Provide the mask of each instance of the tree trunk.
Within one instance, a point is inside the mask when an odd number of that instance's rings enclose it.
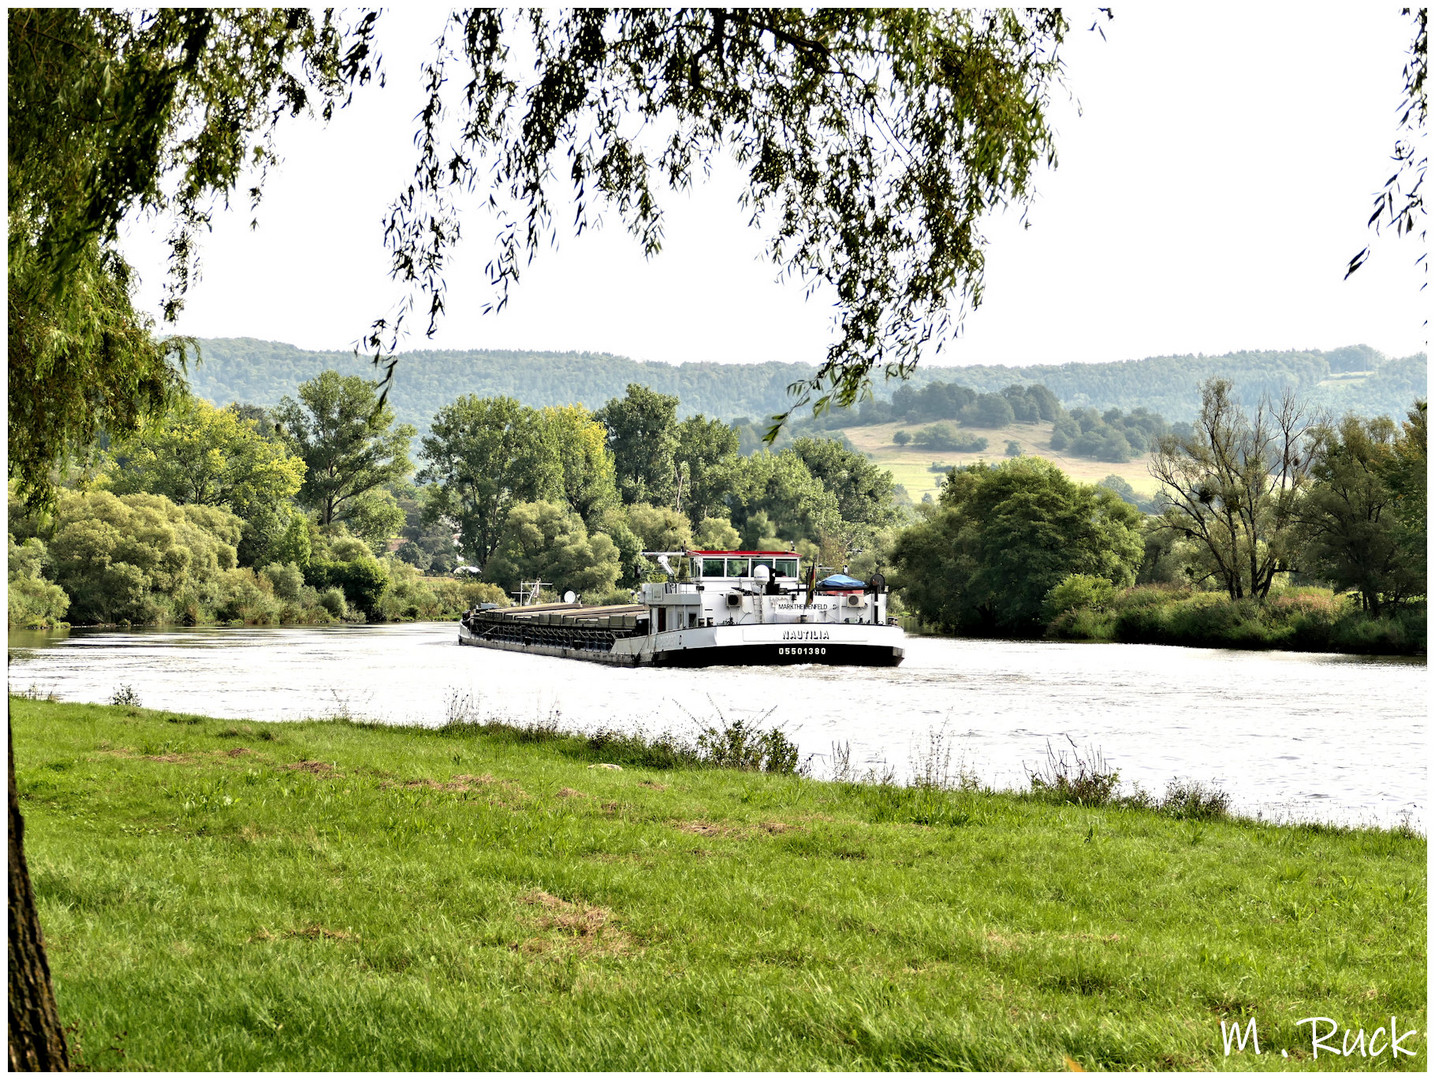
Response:
[[[69,1071],[70,1065],[67,1048],[59,1021],[32,888],[23,851],[23,821],[18,808],[13,759],[13,734],[8,741],[9,779],[9,1065],[11,1071]]]

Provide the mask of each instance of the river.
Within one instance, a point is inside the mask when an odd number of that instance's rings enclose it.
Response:
[[[1159,796],[1173,777],[1200,781],[1228,791],[1235,809],[1273,819],[1391,825],[1406,819],[1423,830],[1427,787],[1426,722],[1427,669],[1423,660],[1125,645],[910,638],[906,661],[897,669],[784,668],[633,669],[458,646],[451,622],[350,627],[210,628],[10,634],[9,691],[104,703],[122,687],[131,687],[144,706],[261,722],[342,715],[397,724],[436,725],[461,712],[484,719],[551,720],[575,732],[605,727],[693,736],[706,725],[739,719],[783,728],[818,777],[831,775],[833,745],[847,743],[857,770],[888,765],[904,780],[933,760],[934,737],[951,753],[951,764],[997,787],[1025,787],[1028,770],[1044,763],[1049,745],[1068,754],[1096,749],[1123,778]]]

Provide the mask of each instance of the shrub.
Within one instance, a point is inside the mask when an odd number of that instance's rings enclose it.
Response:
[[[970,452],[978,452],[986,449],[988,444],[987,437],[966,434],[947,422],[939,422],[920,429],[914,437],[915,445],[927,449],[939,451]]]
[[[347,603],[343,591],[337,587],[331,586],[320,591],[318,595],[318,604],[335,619],[345,619],[349,614]]]
[[[1382,653],[1411,651],[1417,648],[1423,652],[1426,638],[1424,611],[1403,611],[1390,616],[1372,618],[1362,612],[1348,612],[1335,622],[1330,630],[1332,643],[1343,649],[1365,653]]]
[[[291,563],[274,563],[264,567],[260,572],[261,580],[266,580],[275,595],[285,600],[293,601],[298,600],[305,584],[303,572],[297,564]]]
[[[284,600],[280,618],[282,623],[296,623],[327,624],[334,621],[334,616],[321,604],[319,591],[310,586],[302,586],[295,600]]]
[[[793,775],[799,772],[797,748],[777,726],[762,732],[740,720],[725,722],[721,729],[709,725],[697,739],[698,754],[703,763],[715,767]]]
[[[240,530],[237,517],[212,507],[178,506],[163,496],[140,494],[119,497],[104,491],[62,493],[48,533],[48,555],[55,581],[71,599],[70,620],[80,623],[154,623],[174,620],[180,595],[203,598],[223,589],[222,575],[237,564],[233,543]]]
[[[587,738],[586,746],[598,760],[623,766],[668,769],[699,766],[704,763],[696,751],[670,734],[665,734],[650,738],[644,735],[600,728]]]
[[[373,620],[378,616],[378,604],[389,582],[389,575],[384,565],[370,556],[365,555],[348,561],[335,561],[331,559],[314,559],[305,572],[306,583],[323,590],[333,587],[341,589],[349,605],[366,619]],[[361,547],[362,541],[352,541]]]
[[[250,568],[238,568],[224,572],[220,596],[214,608],[215,617],[222,621],[234,621],[261,625],[279,623],[283,605],[262,580]]]
[[[1049,637],[1082,640],[1112,641],[1116,639],[1116,617],[1108,611],[1099,611],[1083,607],[1070,610],[1058,616],[1049,623],[1046,632]]]
[[[583,603],[597,606],[606,606],[628,604],[632,602],[632,590],[619,587],[609,592],[600,594],[588,594],[583,597]]]
[[[1110,605],[1116,593],[1116,586],[1107,579],[1087,574],[1069,574],[1049,590],[1043,601],[1043,615],[1049,621],[1073,609],[1089,609],[1093,611],[1103,611]]]
[[[439,599],[414,567],[399,559],[389,559],[388,564],[389,584],[374,608],[376,616],[385,621],[397,621],[441,618],[445,613]]]
[[[455,618],[480,603],[494,603],[504,607],[510,603],[510,599],[500,586],[490,583],[471,580],[461,580],[450,577],[422,579],[435,597],[439,613],[435,618]]]
[[[22,544],[17,544],[12,533],[9,537],[8,594],[8,615],[10,627],[33,629],[52,628],[60,625],[70,605],[70,598],[62,588],[42,577],[42,569],[47,553],[44,545],[38,538],[29,538]]]

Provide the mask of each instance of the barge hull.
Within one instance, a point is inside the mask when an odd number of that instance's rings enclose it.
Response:
[[[515,652],[625,666],[685,667],[830,665],[883,667],[900,665],[904,655],[899,632],[892,633],[893,628],[834,627],[822,640],[780,640],[781,628],[722,627],[689,630],[656,636],[656,640],[645,635],[620,639],[608,648],[498,638],[460,632],[459,644]],[[889,641],[839,640],[843,637],[862,638],[875,631]],[[750,635],[775,638],[756,641],[741,639]],[[888,643],[894,635],[899,641]]]
[[[720,649],[676,649],[656,656],[653,661],[655,666],[670,667],[699,667],[728,665],[769,666],[786,665],[897,666],[903,658],[903,649],[895,647],[866,644],[834,643],[822,646],[787,646],[763,643],[726,646]]]

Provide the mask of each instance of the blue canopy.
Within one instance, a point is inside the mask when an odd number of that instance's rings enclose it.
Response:
[[[818,587],[842,589],[865,588],[865,582],[841,573],[829,575],[818,583]]]

